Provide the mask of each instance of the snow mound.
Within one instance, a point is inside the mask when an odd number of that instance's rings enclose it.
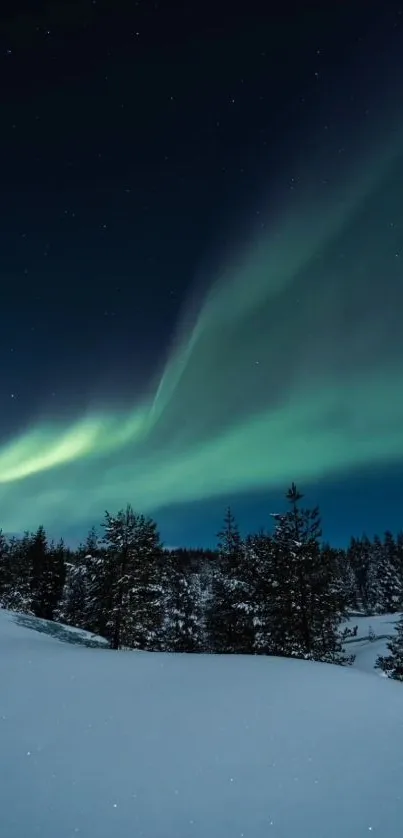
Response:
[[[45,638],[52,638],[62,642],[83,645],[91,648],[102,647],[109,647],[108,641],[83,629],[73,627],[51,621],[38,618],[34,616],[14,612],[0,608],[0,644],[5,637],[23,639],[23,637],[32,639],[32,631],[41,635]],[[21,628],[28,630],[28,633],[21,632]]]
[[[403,818],[403,685],[346,668],[279,658],[116,652],[67,643],[31,630],[0,610],[0,833],[8,838],[134,838],[303,838],[359,838],[371,835],[386,838],[401,838]]]

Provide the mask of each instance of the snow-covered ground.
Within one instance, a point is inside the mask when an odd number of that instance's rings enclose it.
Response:
[[[403,685],[352,669],[298,661],[259,657],[178,655],[119,652],[66,643],[15,621],[17,616],[0,610],[0,834],[6,838],[214,838],[359,838],[370,835],[382,838],[401,838],[403,826]]]
[[[353,630],[356,625],[358,628],[356,638],[350,638],[345,647],[346,653],[355,654],[354,668],[384,677],[382,671],[375,668],[376,659],[380,656],[388,655],[387,643],[394,633],[396,625],[400,617],[399,614],[363,616],[352,616],[344,625]]]
[[[109,647],[108,641],[104,638],[91,633],[83,629],[69,626],[42,619],[29,615],[10,612],[0,608],[1,631],[0,638],[0,643],[8,635],[15,636],[15,624],[31,630],[26,636],[32,639],[32,630],[41,634],[45,639],[51,637],[65,643],[71,643],[95,648],[100,647],[106,648]],[[20,639],[24,636],[22,632],[17,632]]]

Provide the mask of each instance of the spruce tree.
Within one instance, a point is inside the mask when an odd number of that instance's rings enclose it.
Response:
[[[252,569],[248,563],[244,547],[237,524],[229,507],[225,516],[223,529],[218,534],[218,550],[217,563],[213,573],[208,619],[208,631],[211,651],[221,653],[252,653],[254,649],[254,582]]]
[[[53,620],[57,612],[62,596],[65,579],[65,548],[62,541],[57,545],[49,545],[44,527],[40,526],[37,531],[26,539],[24,547],[26,552],[30,575],[31,609],[33,614],[41,619]]]
[[[166,551],[164,557],[164,613],[163,646],[165,651],[180,652],[196,652],[200,650],[202,645],[201,605],[197,581],[192,573],[187,551],[180,550],[176,551]]]
[[[340,611],[346,614],[352,610],[356,610],[358,606],[357,595],[357,590],[355,580],[355,576],[346,550],[339,548],[332,548],[329,544],[324,544],[322,550],[322,554],[328,554],[330,559],[334,565],[334,573],[336,584],[339,588],[340,598]]]
[[[66,559],[67,551],[63,540],[61,539],[57,544],[51,543],[47,553],[47,559],[42,580],[41,590],[42,604],[42,612],[44,617],[49,620],[53,620],[57,618],[58,612],[62,598],[66,575]]]
[[[252,571],[254,582],[254,650],[256,654],[279,655],[284,654],[283,630],[285,601],[282,595],[285,587],[284,574],[285,568],[281,563],[280,557],[272,538],[266,533],[262,531],[256,534],[252,534],[247,537],[245,543],[245,551],[248,564]]]
[[[333,557],[322,553],[320,542],[321,531],[318,507],[311,510],[300,508],[299,503],[302,497],[293,483],[286,496],[291,508],[284,514],[275,514],[276,526],[273,539],[283,571],[278,599],[282,602],[283,622],[283,654],[328,662],[347,663],[352,661],[342,653],[342,643],[338,629],[341,621],[339,594]]]
[[[368,577],[367,614],[379,614],[384,613],[384,604],[382,572],[385,570],[385,549],[379,537],[375,536],[372,542],[371,547],[370,561]]]
[[[63,623],[79,628],[87,628],[86,623],[87,601],[87,582],[85,569],[77,557],[74,557],[66,563],[66,579],[62,598],[58,612],[58,620]]]
[[[9,561],[10,567],[8,592],[5,607],[23,613],[32,614],[31,566],[29,552],[31,537],[29,533],[25,533],[21,538],[12,537],[9,542]]]
[[[158,648],[161,641],[161,633],[163,617],[162,558],[162,547],[155,522],[151,519],[134,513],[129,504],[126,509],[113,516],[106,511],[104,525],[105,532],[103,542],[105,549],[105,560],[111,583],[111,609],[107,629],[112,647],[116,649],[123,647],[153,650]]]
[[[108,630],[113,603],[114,582],[116,569],[110,560],[105,546],[98,537],[96,530],[92,528],[89,532],[85,543],[79,550],[79,564],[85,577],[85,627],[96,634],[109,639]]]
[[[86,539],[70,557],[67,567],[67,574],[62,603],[60,609],[60,620],[68,624],[88,630],[100,635],[104,636],[110,615],[111,604],[110,593],[111,582],[110,575],[111,570],[106,564],[104,555],[96,531],[92,527]]]
[[[42,618],[46,616],[46,608],[44,602],[43,591],[45,574],[48,562],[48,545],[46,533],[43,526],[39,526],[37,530],[29,539],[27,546],[27,551],[30,570],[31,606],[33,614],[38,617]]]
[[[366,589],[366,607],[367,613],[393,613],[400,609],[402,602],[402,588],[398,570],[396,542],[390,532],[386,532],[383,541],[378,536],[374,537],[369,553],[367,553],[367,541],[365,544],[366,556],[369,556]]]
[[[284,652],[299,657],[311,657],[314,645],[312,604],[318,571],[320,551],[319,539],[321,534],[318,510],[300,510],[298,504],[302,497],[293,483],[286,496],[291,508],[286,514],[273,514],[276,524],[273,540],[280,560],[285,569],[282,592],[284,599]]]
[[[12,581],[9,544],[2,530],[0,528],[0,607],[7,607],[8,597]]]
[[[395,554],[396,558],[396,565],[400,587],[403,593],[403,531],[399,531],[396,538],[396,552]],[[403,607],[403,595],[402,597],[402,609]]]
[[[357,597],[358,609],[367,614],[372,613],[374,606],[374,599],[376,599],[376,581],[374,572],[373,553],[373,546],[365,534],[361,539],[352,538],[347,553],[355,578]]]
[[[381,561],[378,570],[378,575],[382,613],[394,613],[400,610],[403,605],[403,587],[399,572],[398,549],[397,543],[394,537],[390,531],[386,531],[383,539],[381,555]]]

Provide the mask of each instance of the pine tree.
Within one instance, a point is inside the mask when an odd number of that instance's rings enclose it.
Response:
[[[293,483],[286,496],[292,508],[286,514],[273,514],[276,524],[273,540],[281,563],[285,570],[282,588],[284,616],[284,653],[300,657],[311,657],[314,642],[312,620],[312,597],[318,571],[320,550],[319,539],[321,534],[318,510],[300,510],[298,504],[302,497]]]
[[[396,560],[396,565],[398,576],[400,586],[403,592],[403,531],[399,531],[397,535],[396,540],[396,554],[395,552]],[[402,609],[403,607],[403,601],[402,603]]]
[[[58,620],[65,624],[80,628],[87,628],[86,622],[87,606],[87,586],[86,569],[80,562],[78,556],[66,563],[66,580],[60,605],[58,612]]]
[[[2,530],[0,528],[0,607],[8,607],[4,605],[8,600],[8,596],[12,581],[9,544]]]
[[[116,569],[108,556],[105,544],[101,543],[94,527],[88,534],[85,544],[79,552],[79,564],[85,574],[86,586],[86,597],[85,614],[86,628],[103,637],[110,639],[108,633],[113,605],[113,597]]]
[[[29,548],[31,537],[29,533],[25,533],[22,537],[18,539],[14,537],[10,539],[8,546],[8,551],[9,571],[8,575],[9,581],[7,594],[3,604],[6,608],[23,613],[32,614],[31,570],[29,555]]]
[[[390,653],[388,656],[380,656],[376,663],[376,667],[381,669],[390,679],[403,681],[403,613],[396,627],[395,635],[387,645],[387,647]]]
[[[279,599],[281,603],[283,636],[283,647],[282,654],[329,662],[342,663],[352,662],[342,653],[342,642],[338,630],[341,620],[338,588],[333,557],[322,552],[319,540],[321,536],[319,509],[300,509],[299,504],[302,497],[293,483],[286,496],[292,508],[284,514],[274,515],[276,526],[273,539],[283,571]]]
[[[66,583],[64,589],[62,602],[60,608],[59,619],[67,624],[82,628],[103,636],[110,616],[111,602],[110,593],[111,579],[109,578],[111,569],[106,565],[104,554],[94,527],[89,533],[84,544],[80,545],[75,553],[71,554],[67,567]]]
[[[344,643],[347,638],[354,635],[355,630],[347,628],[341,629],[342,620],[347,616],[348,612],[350,589],[345,587],[345,580],[340,574],[340,555],[338,550],[325,546],[321,548],[320,559],[320,566],[317,579],[316,598],[313,605],[316,615],[316,638],[313,658],[325,662],[351,666],[356,656],[346,654],[344,650]]]
[[[66,576],[66,557],[67,553],[65,545],[62,539],[57,544],[51,543],[47,553],[47,559],[42,580],[41,590],[42,606],[42,612],[45,618],[49,620],[53,620],[57,617],[63,592]]]
[[[57,612],[62,596],[65,579],[65,548],[62,540],[57,546],[48,544],[46,533],[42,525],[37,531],[26,539],[25,547],[30,574],[31,608],[33,614],[41,619],[53,620]]]
[[[162,600],[163,596],[162,581],[162,547],[155,522],[151,519],[134,513],[130,505],[113,517],[106,511],[104,524],[105,532],[103,540],[106,552],[105,559],[111,582],[111,611],[107,631],[113,648],[118,649],[124,647],[155,650],[161,642],[161,632],[163,616]]]
[[[177,551],[166,551],[164,558],[164,606],[165,614],[163,636],[163,643],[165,651],[188,652],[196,652],[201,650],[202,641],[201,609],[197,581],[191,571],[189,554],[185,551],[179,550]]]
[[[253,574],[254,584],[254,650],[256,654],[278,655],[283,653],[283,620],[285,604],[282,595],[285,584],[283,580],[285,568],[281,563],[278,552],[271,537],[266,533],[262,531],[248,536],[245,543],[245,551],[248,564]]]
[[[396,612],[402,603],[402,584],[399,575],[396,543],[391,533],[386,532],[383,542],[378,536],[374,537],[372,544],[365,538],[364,543],[364,554],[366,566],[366,582],[365,603],[367,614],[375,613],[379,614]]]
[[[223,529],[218,535],[218,560],[213,574],[211,596],[207,621],[211,650],[220,653],[252,653],[254,649],[254,583],[252,569],[248,563],[243,543],[239,533],[238,527],[230,508],[228,508],[225,516]]]
[[[383,581],[381,575],[385,565],[385,553],[384,546],[378,536],[375,536],[372,542],[370,555],[368,576],[367,589],[367,595],[366,610],[368,614],[379,614],[384,613],[383,592]]]
[[[355,578],[358,608],[366,614],[372,613],[376,599],[376,574],[374,574],[373,551],[373,546],[365,534],[361,539],[352,538],[347,553]]]
[[[384,539],[382,544],[381,559],[378,569],[378,576],[382,613],[394,613],[400,610],[403,604],[403,587],[399,572],[398,549],[397,543],[390,531],[386,531],[384,535]]]
[[[328,554],[334,565],[334,573],[335,579],[340,591],[340,612],[347,614],[349,611],[358,609],[356,581],[354,573],[346,550],[339,548],[333,548],[327,544],[322,547],[322,554]]]
[[[43,593],[44,577],[48,562],[48,545],[46,533],[44,527],[40,526],[36,532],[29,538],[27,546],[27,551],[30,570],[31,606],[34,615],[41,618],[45,616],[45,610],[43,600]]]

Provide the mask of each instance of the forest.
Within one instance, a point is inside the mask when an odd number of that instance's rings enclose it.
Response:
[[[286,496],[288,503],[285,513],[272,515],[273,528],[242,536],[230,507],[226,512],[215,550],[197,549],[164,549],[155,520],[135,512],[130,505],[113,515],[106,512],[99,532],[93,527],[82,545],[73,551],[62,542],[50,542],[43,526],[20,537],[8,537],[0,530],[0,607],[81,628],[107,639],[111,649],[132,649],[167,652],[225,654],[251,654],[292,657],[345,665],[353,663],[353,657],[345,652],[350,631],[342,625],[351,614],[379,614],[403,612],[403,531],[395,535],[388,531],[380,537],[353,537],[345,549],[333,547],[323,539],[319,508],[304,508],[302,495],[293,483]],[[403,615],[386,657],[379,658],[377,665],[391,678],[403,681]]]

